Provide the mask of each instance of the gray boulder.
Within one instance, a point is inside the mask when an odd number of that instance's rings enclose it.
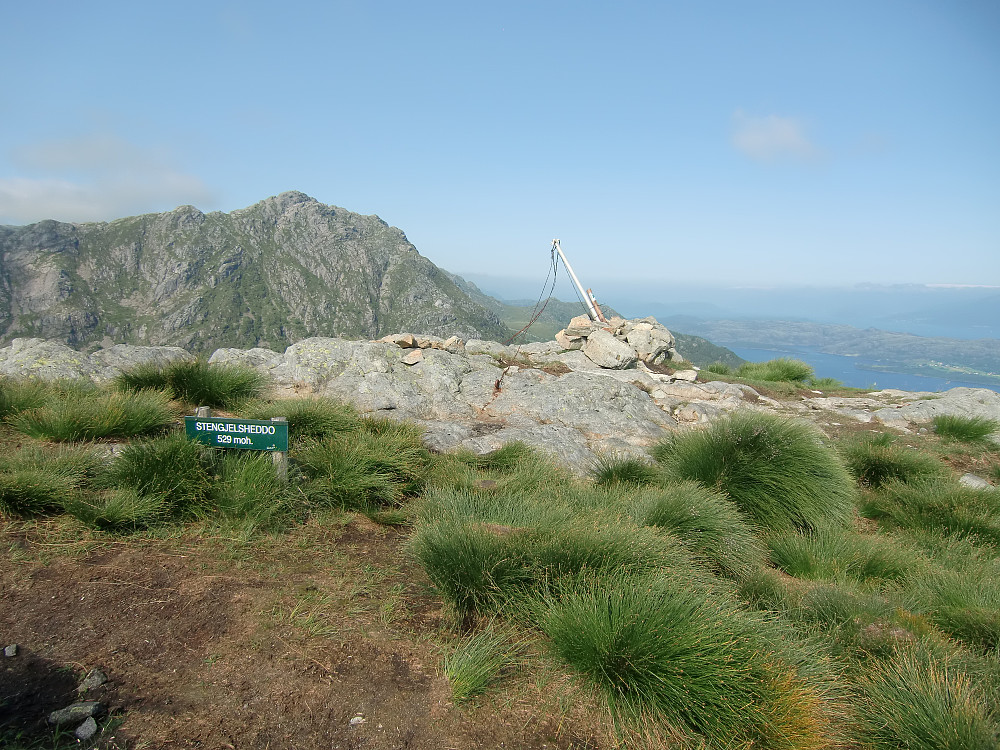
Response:
[[[603,329],[597,329],[590,333],[582,349],[584,355],[600,367],[611,369],[625,369],[635,365],[638,358],[634,349]]]

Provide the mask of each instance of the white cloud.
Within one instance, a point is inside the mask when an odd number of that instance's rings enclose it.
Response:
[[[796,119],[774,115],[760,116],[751,116],[738,109],[733,116],[733,128],[731,140],[734,147],[743,154],[756,161],[771,162],[789,159],[805,161],[813,160],[819,156],[819,151],[805,134],[802,123]]]
[[[48,218],[66,221],[84,221],[107,220],[145,212],[167,210],[184,203],[203,204],[212,203],[215,197],[201,179],[177,169],[167,154],[156,149],[143,148],[112,134],[94,134],[71,139],[42,142],[18,147],[11,153],[11,161],[22,175],[0,179],[0,223],[28,223]]]

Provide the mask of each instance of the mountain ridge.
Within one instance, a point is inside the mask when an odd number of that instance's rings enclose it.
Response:
[[[499,339],[509,333],[497,315],[468,298],[441,269],[419,254],[402,231],[377,218],[322,204],[304,193],[290,190],[236,211],[204,213],[192,206],[103,222],[75,224],[48,220],[20,227],[4,226],[0,232],[0,342],[23,336],[59,339],[79,348],[111,343],[177,345],[201,352],[227,345],[283,347],[309,335],[331,334],[372,338],[408,328],[439,334]]]

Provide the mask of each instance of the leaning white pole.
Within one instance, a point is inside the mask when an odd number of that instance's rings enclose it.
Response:
[[[572,280],[579,291],[581,297],[585,302],[588,308],[588,314],[592,320],[600,320],[600,316],[590,298],[579,281],[561,248],[559,239],[553,239],[553,248],[557,251],[560,258],[564,264]]]

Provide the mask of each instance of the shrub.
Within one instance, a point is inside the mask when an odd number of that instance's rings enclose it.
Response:
[[[859,714],[864,728],[864,738],[872,748],[889,750],[904,747],[912,750],[994,750],[1000,740],[1000,729],[979,692],[971,683],[968,677],[945,664],[939,664],[905,653],[893,661],[880,664],[862,681],[864,704]]]
[[[786,666],[776,662],[774,654],[760,643],[754,624],[745,615],[715,604],[708,594],[683,582],[615,575],[599,578],[583,577],[564,582],[557,597],[550,598],[539,615],[539,625],[552,641],[552,649],[603,695],[617,720],[638,720],[651,715],[676,727],[701,736],[713,746],[815,747],[824,745],[815,717],[816,701]]]
[[[926,478],[907,483],[891,482],[878,494],[867,496],[860,505],[861,514],[882,523],[908,529],[928,531],[958,537],[972,537],[988,543],[1000,543],[1000,497],[997,493],[968,488],[942,478]]]
[[[842,449],[847,466],[860,486],[877,490],[887,483],[894,480],[909,482],[922,477],[931,477],[943,474],[943,467],[932,457],[919,451],[902,446],[897,445],[893,436],[887,433],[880,433],[847,442]]]
[[[743,577],[761,566],[766,556],[751,527],[732,501],[718,492],[693,481],[667,483],[660,489],[649,489],[638,493],[633,505],[633,515],[639,524],[669,529],[698,555],[706,559],[720,572],[735,577]]]
[[[969,443],[985,443],[991,435],[1000,431],[1000,425],[996,421],[981,417],[968,417],[956,415],[938,415],[933,418],[933,423],[936,433],[946,439]]]
[[[298,442],[310,439],[318,439],[358,429],[360,423],[360,419],[355,409],[349,405],[329,399],[307,397],[286,399],[261,405],[254,406],[247,410],[247,418],[265,420],[277,417],[286,417],[288,421],[290,440]]]
[[[207,508],[206,502],[209,489],[209,475],[204,456],[204,449],[180,432],[162,437],[127,445],[102,478],[105,486],[135,491],[140,497],[150,497],[150,508],[155,507],[157,513],[176,514],[192,517],[202,514]],[[113,507],[130,508],[126,492],[112,502]]]
[[[616,484],[622,484],[638,486],[649,485],[657,483],[660,471],[646,460],[606,455],[600,455],[589,471],[598,487]]]
[[[781,382],[804,383],[812,378],[814,374],[813,368],[805,362],[789,358],[780,358],[762,362],[747,362],[741,365],[737,371],[737,376],[745,379],[769,382]]]
[[[517,664],[523,645],[513,627],[500,625],[490,620],[476,632],[460,641],[444,658],[443,669],[451,687],[453,701],[461,702],[483,693],[500,679],[502,673]]]
[[[63,394],[48,401],[44,406],[22,412],[10,420],[11,425],[20,432],[36,438],[57,441],[74,441],[105,438],[122,438],[146,434],[163,429],[172,422],[174,415],[167,396],[161,392],[145,390],[123,393],[94,391]]]
[[[714,423],[706,429],[675,435],[657,444],[652,450],[653,457],[675,478],[698,481],[729,496],[746,516],[766,530],[783,530],[794,527],[813,528],[828,523],[845,523],[852,513],[855,491],[850,475],[837,454],[823,443],[821,433],[809,424],[759,412],[741,411]]]
[[[211,364],[202,359],[192,361],[176,360],[166,365],[143,365],[121,374],[116,380],[117,387],[127,392],[145,388],[168,389],[174,397],[194,405],[222,408],[234,406],[242,401],[259,397],[265,388],[267,380],[265,376],[248,366],[229,364]]]

